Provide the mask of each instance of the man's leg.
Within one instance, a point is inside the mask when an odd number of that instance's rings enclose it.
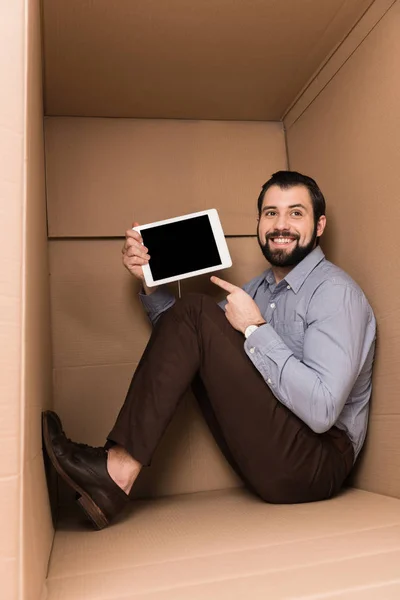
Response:
[[[148,465],[159,442],[185,391],[193,381],[196,395],[210,428],[226,457],[247,484],[263,498],[271,502],[300,502],[324,499],[338,491],[352,464],[352,447],[344,433],[336,430],[324,435],[316,435],[299,419],[276,399],[245,353],[243,336],[232,328],[221,309],[208,296],[188,295],[172,307],[163,317],[155,329],[131,384],[124,404],[108,439],[124,449],[141,464]]]
[[[264,499],[271,502],[302,502],[327,498],[339,489],[351,466],[351,446],[343,432],[336,430],[332,434],[316,435],[297,417],[277,401],[260,375],[244,352],[242,335],[232,328],[220,308],[208,296],[190,295],[175,304],[161,319],[155,329],[132,381],[124,404],[109,438],[118,453],[127,454],[134,464],[148,465],[159,442],[183,394],[198,374],[206,391],[200,399],[200,404],[222,449],[234,463],[247,484]],[[44,417],[44,438],[49,455],[58,471],[81,496],[79,502],[98,527],[104,527],[122,507],[128,497],[107,470],[107,452],[103,449],[86,449],[67,440],[53,413]]]

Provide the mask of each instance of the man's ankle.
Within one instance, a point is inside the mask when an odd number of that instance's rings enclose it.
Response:
[[[108,450],[107,465],[108,473],[115,483],[127,494],[129,494],[134,483],[141,470],[142,465],[131,456],[123,447],[117,445],[112,447]]]

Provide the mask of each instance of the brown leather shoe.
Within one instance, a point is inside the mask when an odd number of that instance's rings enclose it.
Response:
[[[97,448],[82,444],[74,443],[66,437],[63,431],[61,422],[57,414],[51,411],[42,412],[43,436],[46,450],[52,463],[59,474],[78,494],[78,503],[97,529],[101,529],[109,525],[111,521],[126,505],[129,501],[129,497],[109,476],[107,468],[107,451],[102,447]]]

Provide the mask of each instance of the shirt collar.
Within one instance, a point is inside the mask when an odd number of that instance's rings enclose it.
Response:
[[[266,273],[265,278],[266,282],[270,285],[275,285],[276,283],[274,275],[271,268]]]
[[[314,269],[325,257],[325,256],[320,246],[318,246],[297,265],[293,268],[285,278],[285,280],[290,286],[296,294],[299,290],[308,276]],[[276,283],[272,269],[269,269],[266,274],[265,278],[268,284],[272,285]]]

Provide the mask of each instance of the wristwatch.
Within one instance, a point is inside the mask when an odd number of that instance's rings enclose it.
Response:
[[[245,330],[244,334],[246,339],[255,331],[257,330],[259,326],[266,324],[266,322],[264,322],[257,325],[249,325]]]

